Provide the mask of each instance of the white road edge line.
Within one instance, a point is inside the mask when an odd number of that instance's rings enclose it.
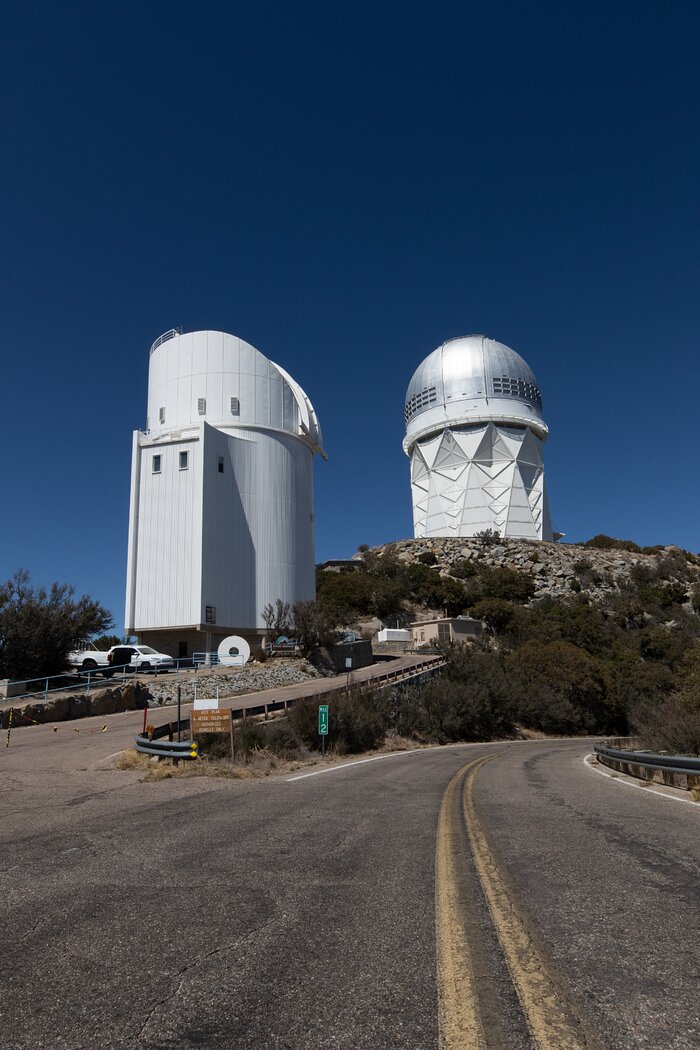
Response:
[[[624,776],[619,774],[615,776],[600,769],[590,761],[592,756],[590,754],[584,757],[584,763],[590,770],[599,774],[609,779],[613,779],[619,784],[625,785],[636,789],[643,790],[647,794],[651,793],[659,796],[665,799],[693,806],[697,808],[699,804],[689,799],[681,798],[653,788],[645,788],[642,784],[638,784],[622,778]]]
[[[438,749],[429,747],[419,749],[396,752],[364,759],[347,762],[342,764],[295,776],[290,778],[286,778],[286,782],[292,782],[320,775],[327,773],[331,773],[359,765],[391,758],[424,753],[429,753]]]

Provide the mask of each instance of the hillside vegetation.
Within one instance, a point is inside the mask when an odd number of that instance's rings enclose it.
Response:
[[[409,540],[361,551],[356,568],[318,572],[318,603],[336,624],[360,626],[369,616],[406,622],[431,612],[468,613],[484,621],[488,634],[481,643],[452,651],[447,672],[404,705],[400,731],[439,740],[480,739],[506,734],[518,725],[548,733],[623,734],[637,730],[651,746],[700,753],[700,559],[675,547],[647,548],[600,535],[585,545],[542,544],[485,537],[480,539]]]

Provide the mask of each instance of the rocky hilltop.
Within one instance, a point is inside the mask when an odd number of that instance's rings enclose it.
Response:
[[[403,563],[428,563],[443,576],[464,576],[464,562],[473,564],[474,568],[506,568],[531,574],[535,583],[534,601],[545,597],[562,598],[579,591],[604,605],[607,597],[628,583],[633,576],[647,575],[656,578],[660,573],[665,581],[689,586],[700,581],[700,559],[674,545],[644,550],[604,549],[583,544],[568,544],[509,539],[486,543],[481,538],[421,538],[401,540],[372,548],[367,553],[378,557],[393,556]]]

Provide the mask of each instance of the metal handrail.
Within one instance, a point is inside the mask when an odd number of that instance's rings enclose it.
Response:
[[[171,329],[164,333],[155,340],[150,349],[149,356],[154,352],[154,350],[167,341],[171,340],[176,336],[182,334],[182,329],[178,325],[178,327]]]
[[[122,682],[126,680],[131,664],[127,663],[122,665],[108,665],[104,667],[99,665],[95,668],[88,670],[78,669],[74,671],[52,676],[39,676],[26,680],[34,682],[44,681],[43,688],[5,698],[0,698],[0,703],[11,702],[33,698],[47,698],[51,693],[63,692],[85,688],[86,693],[95,685],[98,678],[105,684],[116,675]],[[191,658],[174,658],[174,666],[162,669],[164,672],[181,673],[187,671],[196,671],[198,665],[194,665]],[[49,686],[49,682],[58,682],[58,685]],[[137,669],[134,673],[148,673]],[[76,682],[75,678],[84,680]]]

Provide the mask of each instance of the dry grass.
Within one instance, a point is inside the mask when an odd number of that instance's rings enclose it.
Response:
[[[249,752],[245,763],[232,763],[227,759],[210,759],[202,756],[197,760],[182,760],[178,766],[174,766],[171,760],[154,758],[133,750],[124,751],[117,758],[115,764],[117,769],[128,771],[138,771],[143,773],[142,782],[155,782],[164,780],[200,777],[209,777],[219,779],[257,779],[270,776],[274,773],[279,775],[316,765],[318,759],[312,758],[305,760],[299,759],[291,761],[284,760],[265,749],[255,749]]]
[[[536,740],[547,739],[549,735],[554,736],[554,734],[547,734],[542,731],[528,728],[518,724],[514,725],[515,735],[515,739],[530,740]]]
[[[434,742],[421,742],[415,739],[395,734],[388,734],[385,739],[384,744],[375,752],[369,752],[366,754],[391,752],[410,751],[426,748],[435,747]],[[343,756],[347,758],[352,756]]]

